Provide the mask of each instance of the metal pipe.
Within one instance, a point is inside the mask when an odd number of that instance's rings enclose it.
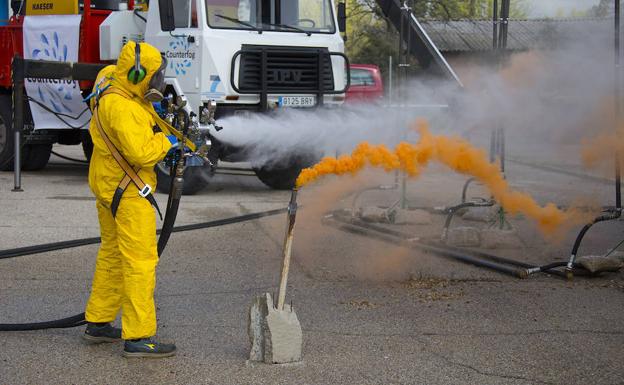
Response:
[[[277,310],[283,310],[284,306],[287,286],[287,282],[290,264],[294,230],[297,208],[297,204],[296,200],[297,196],[297,190],[296,188],[291,191],[291,198],[288,207],[287,213],[288,213],[286,230],[283,248],[283,258],[278,295]]]
[[[499,127],[500,135],[499,133],[500,145],[500,154],[499,152],[500,158],[501,171],[504,175],[505,172],[506,151],[506,145],[505,130],[504,126]]]
[[[509,13],[510,4],[509,3],[510,0],[502,0],[500,19],[500,26],[499,31],[498,46],[501,50],[502,55],[502,51],[506,50],[507,46],[508,27]]]
[[[24,190],[21,187],[21,140],[24,124],[24,68],[23,59],[16,55],[13,59],[12,66],[13,77],[12,75],[13,115],[14,145],[14,185],[13,192],[20,192]]]
[[[498,0],[493,0],[493,50],[496,51],[498,47]]]
[[[490,150],[489,157],[490,163],[494,162],[496,157],[496,129],[493,129],[491,133],[490,140]]]
[[[389,104],[392,104],[393,100],[393,91],[394,93],[393,86],[393,59],[392,55],[389,56],[388,71],[388,94]]]
[[[616,133],[620,129],[621,117],[621,67],[621,54],[620,31],[620,27],[621,7],[620,0],[616,0],[615,3],[614,27],[615,31],[615,37],[614,41],[615,45],[615,79],[614,83],[615,115],[615,125]],[[620,155],[619,150],[616,150],[615,157],[615,182],[616,206],[618,209],[622,209],[621,194],[621,178]]]
[[[400,17],[399,38],[398,60],[397,77],[397,103],[401,103],[401,99],[402,95],[401,89],[403,78],[403,73],[404,55],[403,48],[404,50],[403,40],[404,36],[405,24],[404,5],[401,9]]]

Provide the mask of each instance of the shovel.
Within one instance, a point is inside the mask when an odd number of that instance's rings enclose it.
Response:
[[[251,345],[250,356],[250,361],[255,361],[276,364],[291,363],[301,361],[302,339],[301,326],[292,306],[285,304],[286,293],[292,246],[297,207],[297,189],[293,189],[288,207],[286,232],[282,252],[283,257],[278,296],[276,306],[272,297],[268,292],[256,297],[249,310],[248,331]]]

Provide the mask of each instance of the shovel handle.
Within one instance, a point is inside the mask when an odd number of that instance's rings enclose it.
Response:
[[[293,233],[295,222],[297,207],[296,198],[297,194],[297,190],[293,188],[290,202],[288,206],[288,216],[287,225],[283,249],[283,258],[278,297],[277,310],[283,310],[285,301],[286,292],[288,275],[289,271],[293,238]]]

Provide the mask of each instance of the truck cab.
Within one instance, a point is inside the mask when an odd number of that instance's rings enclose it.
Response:
[[[333,0],[159,0],[158,4],[151,4],[145,17],[144,28],[132,12],[114,13],[102,24],[101,43],[102,55],[111,60],[117,58],[110,54],[117,53],[125,41],[142,34],[145,41],[157,47],[168,60],[167,74],[168,92],[177,95],[184,95],[188,102],[189,110],[198,116],[200,129],[211,130],[203,114],[212,100],[217,104],[217,119],[228,115],[258,113],[288,108],[309,108],[338,106],[344,102],[344,95],[348,85],[348,61],[344,53],[344,43],[340,33],[338,13]],[[308,166],[316,159],[308,154],[293,154],[287,159],[279,159],[271,162],[272,166],[257,165],[253,170],[264,183],[275,188],[290,188],[302,167]],[[247,161],[253,163],[253,159],[246,159],[247,150],[220,142],[218,159],[230,161]],[[253,138],[254,128],[250,125],[248,134]]]
[[[342,103],[347,82],[345,75],[344,43],[340,35],[333,0],[173,0],[175,30],[162,31],[160,7],[150,7],[144,39],[164,52],[169,64],[167,72],[176,91],[183,92],[196,112],[210,100],[216,100],[221,115],[245,111],[262,111],[282,107],[313,107],[319,105],[334,105]]]
[[[188,112],[196,115],[199,130],[213,130],[208,105],[217,105],[217,119],[227,115],[257,113],[289,108],[313,108],[342,105],[349,81],[347,60],[341,35],[345,24],[344,4],[335,5],[334,0],[153,0],[149,1],[121,0],[49,0],[57,8],[71,8],[80,21],[77,61],[94,63],[114,63],[122,47],[129,40],[144,41],[157,47],[167,59],[167,94],[186,98]],[[61,127],[50,127],[34,122],[26,115],[27,127],[25,134],[26,150],[25,169],[40,169],[47,163],[52,143],[77,144],[82,141],[88,155],[89,140],[88,131]],[[25,18],[38,16],[22,12],[33,0],[14,0],[14,15],[8,26],[0,27],[0,45],[5,48],[0,56],[0,99],[11,101],[11,60],[14,54],[25,55],[22,45],[22,28]],[[290,158],[273,161],[271,167],[256,165],[253,170],[264,183],[275,188],[292,187],[300,169],[310,164],[314,158],[293,154]],[[0,168],[10,168],[13,151],[11,141],[11,103],[0,103]],[[218,160],[253,161],[245,158],[246,150],[217,141]],[[188,177],[189,185],[195,184],[193,190],[197,190],[206,182],[201,172],[198,178]],[[159,187],[169,185],[165,169],[159,169]],[[84,95],[90,91],[92,83],[79,82]],[[249,135],[253,140],[254,130],[250,124]]]

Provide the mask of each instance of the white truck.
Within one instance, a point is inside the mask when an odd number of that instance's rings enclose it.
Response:
[[[312,108],[342,104],[347,84],[347,63],[334,0],[158,0],[158,6],[152,3],[146,14],[129,11],[112,12],[100,27],[100,55],[102,60],[114,60],[122,45],[129,39],[143,39],[163,52],[168,62],[167,73],[168,93],[186,96],[190,110],[199,116],[200,129],[210,129],[205,119],[208,102],[217,102],[217,119],[225,115],[267,111],[279,108]],[[254,167],[257,176],[267,185],[274,188],[291,188],[301,168],[313,161],[315,154],[293,154],[286,159],[277,159],[268,164]],[[246,159],[246,149],[232,147],[225,143],[217,143],[218,159],[230,161],[249,161],[254,166],[253,159]],[[192,192],[203,186],[202,170],[190,168],[186,172],[186,192]],[[161,186],[167,186],[167,167],[157,167]],[[248,134],[253,137],[255,128],[250,125]],[[339,6],[340,13],[344,15],[343,6]]]

